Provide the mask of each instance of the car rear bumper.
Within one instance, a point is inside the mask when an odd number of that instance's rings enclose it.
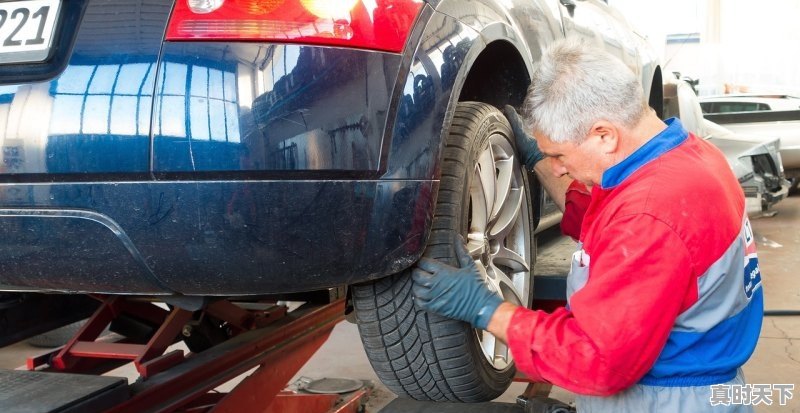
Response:
[[[242,295],[301,291],[359,282],[395,273],[411,265],[422,253],[432,216],[433,195],[438,189],[438,181],[198,181],[19,184],[0,184],[0,193],[5,197],[0,213],[0,229],[5,236],[0,241],[0,288],[7,289],[135,294]]]
[[[781,184],[780,189],[773,191],[768,191],[764,194],[764,198],[765,204],[767,209],[787,197],[792,184],[786,180],[781,180]]]
[[[767,190],[764,188],[758,188],[749,186],[743,187],[746,199],[746,207],[748,215],[755,216],[767,210],[788,196],[791,185],[789,181],[782,179],[781,182],[780,188],[772,191]]]

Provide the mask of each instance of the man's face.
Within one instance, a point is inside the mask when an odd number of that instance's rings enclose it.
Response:
[[[602,139],[598,136],[590,134],[581,143],[577,144],[571,142],[559,143],[554,142],[544,135],[535,133],[535,137],[542,152],[550,157],[553,172],[557,176],[568,175],[572,178],[588,186],[600,185],[604,168],[603,163],[604,155]]]

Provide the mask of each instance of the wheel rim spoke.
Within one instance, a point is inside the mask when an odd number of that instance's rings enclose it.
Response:
[[[485,211],[489,212],[493,210],[496,190],[496,177],[494,157],[490,144],[489,149],[482,153],[478,160],[477,168],[481,186],[483,190],[485,205]],[[487,216],[487,223],[491,217]]]
[[[517,287],[512,279],[502,270],[494,264],[490,264],[486,270],[488,277],[489,283],[493,285],[494,289],[500,293],[505,301],[511,301],[520,306],[522,299],[517,291]]]
[[[495,166],[497,170],[497,176],[496,189],[493,209],[490,215],[490,222],[495,221],[506,205],[511,191],[512,191],[512,181],[514,164],[513,159],[501,159],[499,160],[495,160]]]
[[[470,255],[474,259],[480,259],[480,257],[486,250],[486,245],[483,234],[475,232],[470,232],[468,236],[466,248]]]
[[[483,331],[481,337],[481,346],[485,355],[494,355],[497,342],[496,337],[490,333]],[[494,357],[491,358],[494,359]]]
[[[495,364],[501,367],[508,366],[510,360],[509,355],[509,350],[506,344],[495,338],[494,355]]]
[[[530,271],[529,265],[524,258],[514,251],[509,249],[504,246],[500,245],[499,250],[493,256],[493,263],[507,267],[513,271],[511,272]]]
[[[497,291],[496,285],[491,282],[491,277],[488,273],[487,269],[482,262],[478,260],[477,262],[476,260],[476,265],[484,281],[488,283],[488,287],[493,291]]]
[[[504,239],[514,226],[515,225],[521,211],[522,202],[525,196],[523,188],[514,188],[509,191],[509,195],[506,199],[498,217],[492,226],[489,232],[490,238],[499,239]]]
[[[486,205],[486,194],[482,183],[478,166],[476,166],[470,189],[471,213],[471,219],[469,232],[471,237],[473,234],[482,239],[487,227],[489,217]]]

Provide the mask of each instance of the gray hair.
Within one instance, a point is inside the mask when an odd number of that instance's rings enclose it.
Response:
[[[648,109],[642,87],[636,76],[622,61],[599,48],[572,40],[556,42],[546,50],[541,60],[535,67],[531,85],[527,93],[523,113],[527,129],[544,135],[554,142],[561,143],[570,142],[581,143],[595,122],[603,120],[630,128],[635,126]]]

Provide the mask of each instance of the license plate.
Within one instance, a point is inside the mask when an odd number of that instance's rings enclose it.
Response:
[[[60,9],[61,0],[22,0],[18,1],[0,1],[0,63],[40,62],[48,58],[51,49],[54,32]]]

